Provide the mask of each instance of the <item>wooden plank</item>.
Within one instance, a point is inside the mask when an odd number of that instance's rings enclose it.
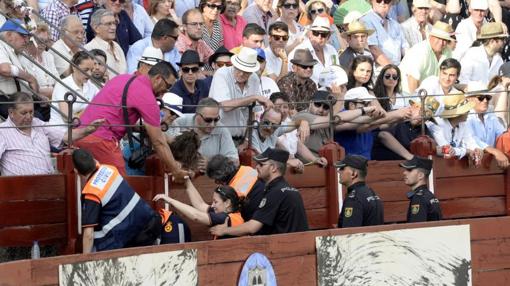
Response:
[[[1,202],[0,205],[0,217],[0,227],[42,224],[60,223],[66,221],[66,206],[64,200],[45,200],[43,201],[29,201]]]
[[[384,202],[384,222],[386,223],[405,222],[407,218],[407,209],[409,205],[409,201],[397,201],[395,202]]]
[[[328,210],[324,208],[320,209],[310,209],[306,210],[306,212],[309,226],[310,230],[332,228],[330,227],[333,227],[328,224]]]
[[[127,183],[133,188],[135,192],[137,192],[140,196],[142,198],[146,201],[151,201],[154,196],[153,191],[154,187],[153,182],[153,177],[147,176],[127,176],[126,179]]]
[[[229,285],[236,286],[238,282],[239,276],[243,266],[243,262],[229,262],[231,263],[211,264],[198,266],[199,273],[198,277],[200,286],[219,285]]]
[[[0,285],[4,286],[5,285],[31,285],[31,260],[21,260],[21,261],[2,263],[0,269]]]
[[[388,181],[402,181],[402,173],[403,171],[401,167],[399,167],[399,163],[404,162],[399,160],[393,161],[369,161],[368,168],[367,183],[375,182]]]
[[[312,166],[306,166],[304,170],[303,174],[297,174],[287,171],[285,177],[289,184],[294,187],[298,189],[314,187],[320,187],[325,186],[326,178],[326,169],[314,165]]]
[[[234,261],[242,262],[251,254],[255,252],[267,253],[268,247],[268,236],[253,236],[251,237],[246,237],[230,239],[222,239],[214,241],[214,243],[209,243],[208,250],[208,264],[214,264],[226,262],[236,262]],[[231,250],[235,244],[235,251]]]
[[[445,219],[464,218],[468,218],[488,216],[506,215],[505,204],[505,197],[485,197],[483,198],[464,198],[448,200],[444,201],[440,201],[443,217]]]
[[[501,269],[503,270],[472,271],[473,285],[510,285],[510,269]]]
[[[490,240],[476,241],[472,241],[471,245],[472,259],[472,265],[473,269],[484,270],[506,269],[510,269],[510,237],[501,238]]]
[[[303,286],[316,285],[317,281],[316,258],[316,254],[306,255],[285,258],[273,259],[270,255],[271,262],[275,271],[276,276],[278,285],[288,285]]]
[[[407,201],[406,193],[410,191],[409,187],[404,184],[402,180],[398,181],[388,181],[372,182],[368,184],[377,194],[384,202],[401,201]]]
[[[457,177],[441,178],[436,180],[435,191],[436,197],[441,200],[454,198],[477,197],[505,196],[504,181],[505,179],[503,175],[485,175],[483,176]]]
[[[310,209],[327,208],[328,206],[327,197],[328,195],[327,190],[321,187],[322,188],[300,188],[299,190],[304,203],[304,204],[306,210]]]
[[[11,227],[6,227],[0,228],[0,245],[4,247],[9,246],[31,246],[36,239],[41,245],[54,243],[56,242],[63,243],[66,236],[66,223],[59,223],[57,224],[34,225]]]
[[[12,176],[0,177],[0,202],[8,201],[21,200],[27,201],[45,199],[63,199],[65,195],[65,176],[60,174],[56,175],[17,176]]]
[[[482,166],[478,167],[469,166],[468,159],[464,158],[460,160],[454,159],[445,159],[438,157],[434,157],[434,163],[433,167],[436,178],[457,177],[478,176],[482,175],[501,174],[505,172],[497,167],[495,160],[489,160],[489,156],[485,156],[483,161]]]

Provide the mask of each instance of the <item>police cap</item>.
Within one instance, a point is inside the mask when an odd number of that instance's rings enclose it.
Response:
[[[339,161],[335,164],[335,167],[342,169],[343,168],[347,166],[348,166],[355,169],[363,171],[366,171],[367,169],[368,160],[363,156],[359,155],[347,155],[343,160]]]
[[[269,160],[278,161],[276,162],[286,163],[289,157],[289,153],[285,150],[273,148],[268,148],[262,153],[258,155],[253,158],[256,162],[264,162]]]
[[[411,159],[399,164],[401,167],[410,170],[417,168],[419,168],[424,169],[429,171],[432,169],[432,165],[433,161],[432,160],[416,156],[415,156]]]

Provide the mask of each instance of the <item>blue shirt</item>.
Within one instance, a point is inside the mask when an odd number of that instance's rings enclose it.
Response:
[[[478,115],[474,113],[470,113],[468,116],[467,123],[468,127],[472,130],[472,133],[477,144],[483,149],[490,147],[494,147],[496,142],[497,137],[506,131],[504,127],[499,120],[497,116],[493,113],[487,113],[483,115],[484,119],[484,122],[481,121]]]
[[[196,106],[185,106],[188,105],[197,105],[199,101],[203,98],[208,97],[210,86],[206,80],[197,80],[195,83],[195,91],[192,95],[186,88],[182,79],[179,79],[176,83],[169,91],[178,95],[183,98],[183,113],[195,113],[196,109]]]
[[[371,131],[367,132],[359,133],[354,130],[347,130],[349,131],[335,132],[334,138],[337,143],[342,146],[345,150],[346,155],[361,155],[371,161],[371,154],[374,138],[374,133]]]
[[[133,3],[133,11],[134,9],[133,18],[133,23],[138,30],[142,37],[142,38],[146,38],[151,36],[154,26],[154,24],[149,16],[143,6],[139,5],[140,4]]]
[[[407,43],[406,41],[400,25],[397,21],[387,17],[384,19],[372,10],[360,19],[365,24],[367,29],[371,29],[375,30],[375,33],[368,37],[367,41],[369,46],[375,46],[379,47],[389,60],[395,65],[399,65],[402,57],[402,53],[403,49],[407,48]],[[384,30],[383,24],[384,20],[388,21],[388,30]]]
[[[192,9],[199,6],[199,0],[179,0],[174,2],[175,4],[174,9],[176,13],[179,18],[182,18],[183,15],[187,10]]]
[[[116,37],[115,41],[119,44],[123,51],[126,56],[130,45],[143,38],[140,33],[131,20],[128,15],[123,9],[118,15],[119,21],[116,30]],[[87,38],[87,42],[89,42],[95,37],[95,33],[90,25],[90,17],[87,25],[86,34]],[[103,7],[95,7],[91,15],[98,9]]]
[[[152,46],[152,37],[147,37],[136,42],[130,47],[126,57],[127,63],[128,72],[133,73],[137,68],[138,62],[142,56],[143,53],[146,47]],[[176,48],[175,48],[165,53],[164,52],[164,57],[165,61],[171,63],[174,68],[178,71],[179,67],[175,64],[181,60],[181,55]]]

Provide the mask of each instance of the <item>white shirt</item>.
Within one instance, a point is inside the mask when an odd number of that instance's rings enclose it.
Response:
[[[221,103],[221,102],[234,99],[238,99],[249,96],[256,95],[260,95],[260,81],[256,73],[252,73],[242,91],[236,81],[233,74],[234,68],[233,66],[229,67],[222,67],[216,71],[213,77],[210,89],[209,96]],[[220,109],[221,122],[227,126],[246,126],[248,118],[248,107],[240,107],[227,112],[222,109]],[[228,129],[232,136],[240,136],[244,135],[245,127],[230,127]]]
[[[428,95],[433,95],[440,105],[434,115],[439,115],[443,112],[444,108],[444,101],[443,101],[445,94],[440,84],[438,76],[430,76],[421,82],[420,86],[416,89],[416,93],[421,89],[425,89]],[[456,89],[452,87],[449,93],[455,94],[461,92]],[[421,98],[416,97],[412,99],[419,102]]]
[[[323,47],[324,59],[324,63],[320,62],[318,57],[309,39],[305,39],[302,43],[295,47],[295,48],[288,56],[289,59],[294,59],[294,54],[297,49],[308,49],[311,53],[314,59],[315,59],[319,62],[313,67],[313,73],[311,78],[317,85],[319,78],[320,74],[325,67],[333,65],[339,65],[339,61],[338,54],[334,47],[328,44]],[[289,60],[288,69],[290,72],[292,69],[292,64]]]
[[[122,49],[118,43],[112,40],[113,47],[113,51],[111,48],[109,43],[102,39],[97,36],[84,46],[87,50],[98,49],[102,50],[106,53],[107,57],[107,65],[119,74],[123,74],[127,72],[127,66],[125,57],[124,53]],[[109,78],[112,78],[116,75],[112,75],[108,69]]]
[[[286,149],[291,155],[295,155],[297,152],[297,148],[298,140],[297,129],[292,131],[284,134],[278,137],[278,142],[283,145]],[[282,123],[282,125],[287,125],[291,123],[292,121],[288,116]]]
[[[274,75],[279,76],[280,74],[281,69],[282,65],[282,61],[278,56],[273,53],[271,47],[269,47],[264,49],[265,54],[266,58],[265,74],[270,75]]]
[[[260,78],[261,84],[261,94],[266,97],[269,98],[273,92],[280,92],[280,90],[278,86],[274,80],[270,78],[265,76],[261,76]]]
[[[424,40],[426,40],[432,27],[432,25],[428,23],[426,23],[425,28],[425,32],[426,36],[423,40],[422,35],[420,31],[420,27],[414,16],[407,20],[402,23],[401,25],[404,36],[407,43],[408,47],[412,47],[416,44]]]
[[[35,77],[38,83],[41,88],[48,87],[54,87],[56,80],[52,77],[46,72],[41,69],[35,64],[23,56],[21,56],[20,60],[25,70],[31,74]],[[42,62],[38,63],[46,69],[53,75],[58,77],[58,73],[55,64],[53,55],[46,51],[43,51],[41,56]]]
[[[437,125],[432,122],[428,121],[426,123],[427,126],[438,146],[451,145],[456,155],[459,159],[465,156],[468,150],[473,150],[479,148],[474,138],[471,130],[466,122],[461,122],[458,127],[455,128],[454,129],[449,120],[437,117],[435,118]]]
[[[66,45],[62,39],[57,40],[51,47],[64,56],[68,59],[71,60],[73,56],[73,54],[70,48]],[[48,51],[53,55],[55,66],[59,75],[63,74],[70,66],[68,62],[58,55],[52,50]]]
[[[16,66],[22,70],[24,69],[22,65],[18,56],[13,49],[0,39],[0,63],[9,63]],[[15,93],[17,89],[15,81],[13,77],[5,77],[0,75],[0,90],[6,94],[10,94]],[[20,85],[22,88],[23,89],[22,85]]]
[[[468,49],[460,61],[462,67],[459,79],[460,82],[465,83],[472,81],[479,81],[485,84],[487,84],[494,76],[498,75],[499,68],[503,65],[503,60],[499,53],[497,53],[492,57],[492,61],[490,63],[486,51],[483,45],[476,47],[472,47]]]
[[[476,38],[477,33],[477,29],[471,17],[464,19],[457,25],[457,27],[455,31],[457,42],[455,50],[453,52],[453,57],[458,60],[462,58],[464,54],[472,45]]]
[[[61,81],[71,88],[83,97],[90,102],[93,98],[99,91],[96,85],[89,81],[85,82],[81,88],[75,82],[72,75],[70,75]],[[63,84],[57,83],[54,88],[52,96],[52,100],[56,101],[65,100],[65,94],[69,91]],[[51,110],[49,123],[53,125],[54,124],[58,124],[58,125],[66,123],[61,115],[56,110],[52,108]],[[76,113],[84,110],[88,105],[87,103],[80,103],[85,101],[79,97],[73,105],[73,118]],[[60,110],[58,102],[53,102],[52,105]],[[56,127],[66,131],[68,127],[64,126]]]

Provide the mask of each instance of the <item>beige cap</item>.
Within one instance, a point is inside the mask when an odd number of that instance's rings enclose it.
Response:
[[[431,8],[431,5],[430,0],[413,0],[413,6],[417,8]]]

